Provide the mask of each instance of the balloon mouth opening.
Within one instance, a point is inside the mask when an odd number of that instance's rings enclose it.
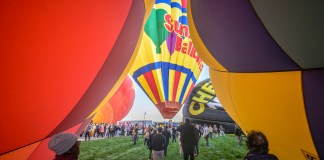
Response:
[[[163,102],[156,105],[162,115],[164,119],[172,119],[178,112],[183,104],[179,103],[180,102],[167,101],[165,102]]]

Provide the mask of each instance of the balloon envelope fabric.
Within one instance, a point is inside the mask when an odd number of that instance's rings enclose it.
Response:
[[[225,130],[229,131],[229,130],[233,131],[235,123],[226,112],[219,101],[215,94],[214,90],[211,83],[210,79],[208,78],[196,84],[194,88],[190,94],[183,107],[183,116],[189,118],[192,122],[203,123],[214,123],[221,124],[225,127],[226,126]]]
[[[50,137],[38,142],[36,142],[27,146],[25,146],[16,150],[0,156],[0,160],[38,160],[52,159],[55,157],[55,153],[48,148],[48,143],[50,139]],[[81,134],[76,132],[77,130],[84,122],[74,126],[69,129],[65,130],[64,132],[76,133],[77,135]]]
[[[214,0],[208,0],[203,2],[196,0],[189,0],[188,5],[188,12],[189,26],[194,44],[200,56],[210,68],[210,74],[212,83],[219,99],[228,113],[245,131],[254,129],[263,131],[270,142],[270,152],[274,153],[281,159],[318,159],[324,157],[324,128],[322,124],[324,117],[323,100],[324,80],[324,18],[323,1],[309,2],[299,0],[295,1],[268,1],[248,0],[238,1],[230,0],[226,1]]]
[[[27,1],[5,0],[0,2],[1,38],[0,48],[2,56],[0,64],[1,77],[0,82],[0,101],[1,105],[0,112],[2,120],[0,126],[9,132],[0,132],[0,137],[6,137],[1,142],[0,155],[13,151],[24,146],[38,142],[52,135],[63,131],[82,122],[99,104],[125,71],[135,49],[142,26],[145,11],[144,2],[139,0],[113,1],[107,1],[103,0],[93,1],[88,0],[76,3],[72,1]],[[22,131],[25,136],[21,136]]]
[[[113,95],[104,105],[97,113],[94,117],[93,120],[94,123],[111,123],[116,124],[116,122],[122,119],[127,115],[131,108],[132,108],[135,97],[135,93],[134,86],[132,80],[130,76],[127,76],[115,93]]]
[[[196,51],[192,44],[188,27],[187,16],[186,0],[156,0],[150,16],[146,22],[144,27],[142,41],[134,65],[130,72],[130,73],[136,82],[145,92],[159,110],[164,118],[169,119],[173,118],[179,110],[187,98],[199,76],[203,66],[203,63],[198,56]]]

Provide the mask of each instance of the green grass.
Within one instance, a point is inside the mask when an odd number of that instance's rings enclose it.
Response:
[[[82,142],[80,147],[81,151],[79,158],[81,160],[147,160],[148,158],[149,150],[143,144],[143,138],[140,137],[138,142],[134,147],[131,137],[118,137],[110,139],[104,139],[96,140],[92,141]],[[243,145],[244,146],[239,146],[236,141],[236,137],[233,135],[228,135],[225,137],[220,137],[216,139],[214,138],[210,140],[210,146],[208,147],[205,146],[205,140],[203,139],[200,140],[199,156],[195,157],[196,160],[238,160],[236,159],[242,160],[244,156],[247,152],[247,148]],[[179,147],[178,143],[170,143],[168,150],[168,155],[163,159],[168,160],[180,160],[183,158],[179,153]]]

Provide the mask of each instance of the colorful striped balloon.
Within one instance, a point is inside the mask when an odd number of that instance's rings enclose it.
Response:
[[[150,16],[146,22],[144,27],[142,41],[138,54],[130,73],[134,79],[145,92],[160,111],[164,118],[169,119],[173,117],[179,110],[187,98],[198,78],[203,67],[203,63],[199,57],[192,43],[188,27],[186,0],[156,0]]]

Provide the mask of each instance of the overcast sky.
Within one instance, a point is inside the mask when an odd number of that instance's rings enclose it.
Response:
[[[144,113],[146,112],[145,120],[153,120],[153,122],[157,122],[164,121],[164,119],[157,108],[137,84],[133,81],[135,86],[135,100],[132,108],[128,114],[123,120],[143,120],[144,118]],[[204,67],[199,78],[198,79],[196,84],[203,80],[204,80],[209,77],[208,66],[204,64]],[[180,110],[177,115],[173,118],[173,121],[177,122],[182,121],[182,110]]]

